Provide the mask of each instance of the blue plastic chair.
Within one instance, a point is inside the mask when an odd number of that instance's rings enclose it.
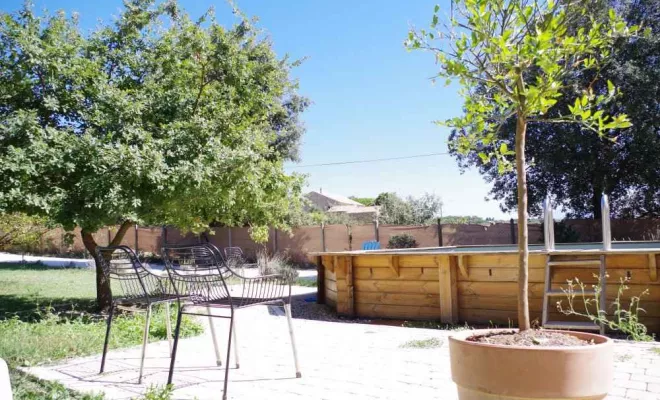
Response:
[[[365,241],[362,246],[362,250],[378,250],[381,248],[380,243],[381,242],[375,241]]]

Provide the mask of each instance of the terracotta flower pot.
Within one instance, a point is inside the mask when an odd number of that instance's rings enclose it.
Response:
[[[510,332],[510,328],[495,330],[476,330],[460,332],[450,337],[449,343],[452,379],[458,385],[459,400],[552,399],[565,399],[596,400],[605,398],[612,385],[613,377],[613,343],[611,339],[600,335],[586,333],[563,331],[561,333],[569,334],[585,340],[592,340],[597,344],[588,346],[562,347],[529,347],[494,345],[467,341],[466,338],[495,331]]]

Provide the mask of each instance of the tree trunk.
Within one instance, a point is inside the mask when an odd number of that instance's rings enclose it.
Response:
[[[515,148],[516,156],[517,187],[518,205],[518,254],[519,258],[518,291],[518,317],[519,329],[522,331],[530,329],[529,305],[528,294],[528,258],[529,254],[528,243],[528,212],[527,208],[528,204],[526,174],[525,149],[526,124],[527,124],[525,117],[519,114],[517,119]]]
[[[602,194],[600,189],[599,191],[594,185],[592,197],[593,219],[596,220],[600,220],[602,216],[601,208],[600,201],[601,203],[601,198]]]
[[[98,245],[92,235],[92,232],[84,228],[81,231],[81,235],[83,243],[95,262],[96,279],[97,299],[97,305],[100,311],[107,311],[110,307],[112,303],[112,297],[109,280],[106,277],[103,271],[101,262],[98,258],[96,250]],[[124,221],[120,227],[117,233],[109,245],[114,246],[120,244],[127,231],[131,225],[131,221]]]

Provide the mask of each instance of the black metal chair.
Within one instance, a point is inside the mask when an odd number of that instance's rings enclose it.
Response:
[[[166,267],[175,289],[185,288],[186,292],[179,292],[178,296],[190,298],[191,304],[180,304],[174,336],[174,342],[168,380],[171,385],[175,365],[181,319],[183,314],[206,316],[213,318],[226,318],[230,319],[225,368],[223,399],[227,399],[227,389],[232,336],[236,342],[235,323],[235,310],[258,305],[282,304],[285,310],[292,344],[296,376],[301,377],[298,360],[290,308],[291,294],[291,282],[280,275],[272,275],[249,278],[243,277],[232,270],[225,261],[219,249],[209,243],[200,245],[180,246],[164,246],[162,253],[166,263]],[[216,315],[211,312],[218,309],[229,311],[229,315]],[[239,368],[237,347],[235,344],[236,367]],[[206,313],[194,311],[206,308]],[[215,339],[215,333],[211,321],[212,333]],[[241,296],[231,295],[234,290]],[[236,280],[237,285],[228,285]]]
[[[144,267],[133,250],[126,246],[113,246],[109,247],[97,247],[97,260],[101,263],[104,274],[111,282],[111,287],[113,298],[107,321],[107,326],[100,369],[100,373],[104,372],[107,351],[113,316],[115,308],[132,312],[146,312],[146,319],[143,337],[138,383],[142,382],[145,355],[148,341],[149,329],[153,305],[160,304],[165,304],[167,334],[171,352],[173,348],[170,315],[170,303],[179,300],[176,291],[172,288],[171,281],[167,274],[159,275]],[[117,286],[112,287],[112,282],[118,282]]]

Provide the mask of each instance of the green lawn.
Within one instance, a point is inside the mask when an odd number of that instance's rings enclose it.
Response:
[[[48,363],[66,358],[101,353],[105,332],[105,320],[94,312],[95,284],[94,271],[79,269],[52,269],[37,265],[0,264],[0,357],[9,363],[15,400],[40,400],[93,399],[98,398],[73,393],[58,385],[37,380],[18,371],[15,367]],[[111,348],[131,346],[141,344],[144,316],[140,314],[119,316],[114,321],[110,344]],[[159,309],[153,317],[150,330],[150,340],[160,340],[166,338],[164,311]],[[190,319],[184,319],[182,326],[182,337],[201,333],[202,327]]]

